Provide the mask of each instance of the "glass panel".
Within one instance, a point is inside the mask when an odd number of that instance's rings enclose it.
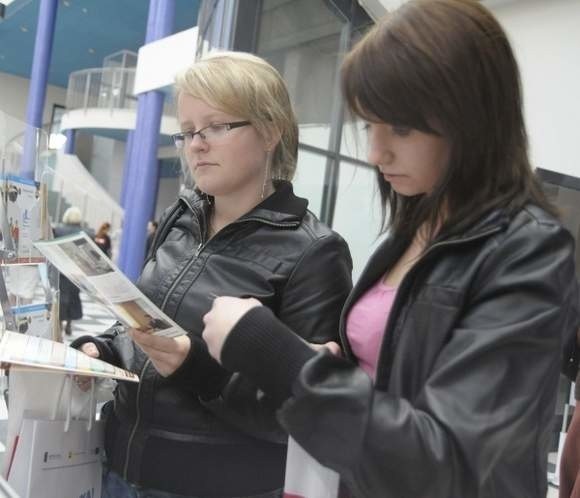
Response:
[[[366,123],[350,111],[345,104],[345,112],[342,132],[341,151],[342,155],[355,158],[363,161],[367,161],[368,153],[367,144],[367,135],[363,128]],[[352,35],[351,44],[353,47],[373,24],[362,26],[360,30],[355,31]]]
[[[379,232],[381,216],[380,197],[376,183],[376,176],[374,168],[354,165],[344,162],[340,164],[339,185],[334,216],[333,229],[343,236],[348,243],[353,260],[353,281],[357,280],[369,257],[383,238],[379,236]]]
[[[575,256],[576,268],[576,276],[580,280],[580,190],[544,182],[543,185],[544,191],[548,197],[556,206],[560,212],[563,225],[572,233],[576,241],[576,252]]]
[[[48,149],[59,149],[65,144],[66,140],[66,136],[61,133],[61,125],[62,117],[65,112],[65,108],[57,104],[54,104],[53,107],[49,134],[49,138]]]
[[[576,277],[580,279],[580,190],[559,185],[542,180],[543,190],[549,199],[559,210],[563,224],[572,234],[576,241]],[[550,456],[553,462],[557,457],[560,443],[559,434],[566,431],[572,411],[568,405],[574,398],[574,385],[569,382],[567,378],[561,374],[557,391],[557,399],[555,413],[552,428],[552,435],[550,451]],[[561,175],[562,182],[576,183],[578,179],[565,175]]]
[[[0,334],[6,329],[37,336],[58,339],[58,321],[53,306],[57,306],[58,277],[53,268],[49,268],[45,260],[34,247],[34,242],[51,237],[52,231],[48,214],[48,189],[44,174],[54,154],[48,151],[48,136],[43,130],[32,127],[0,112],[0,190],[2,194],[0,202]]]
[[[298,196],[308,199],[309,203],[307,208],[320,218],[320,212],[323,188],[326,162],[327,158],[321,155],[302,150],[299,150],[297,169],[293,182],[294,190]]]
[[[334,83],[337,74],[340,32],[344,24],[332,10],[321,0],[297,0],[290,2],[286,0],[264,0],[260,22],[257,53],[266,59],[279,70],[288,86],[300,125],[300,141],[323,148],[328,148],[329,130],[333,100]]]

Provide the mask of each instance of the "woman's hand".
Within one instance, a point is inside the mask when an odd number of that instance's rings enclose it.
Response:
[[[133,329],[129,329],[127,332],[137,345],[145,352],[160,375],[166,377],[174,373],[182,364],[190,351],[191,345],[190,338],[186,335],[179,336],[174,338],[159,336]]]
[[[217,297],[214,301],[211,309],[203,318],[205,326],[203,333],[203,339],[207,343],[210,354],[220,363],[221,352],[226,339],[237,322],[251,309],[262,305],[257,299],[253,298],[244,299],[233,297]]]
[[[91,342],[87,342],[82,344],[79,350],[89,356],[95,358],[99,358],[100,354],[95,344]],[[81,391],[85,392],[91,387],[91,382],[95,377],[81,376],[75,376],[74,381]]]
[[[322,344],[318,344],[310,343],[310,347],[316,351],[318,352],[319,351],[323,349],[327,349],[330,353],[336,356],[342,356],[342,353],[341,348],[338,343],[337,343],[333,341],[329,341],[329,342]]]

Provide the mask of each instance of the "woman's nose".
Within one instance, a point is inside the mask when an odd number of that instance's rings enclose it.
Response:
[[[199,151],[206,150],[208,146],[207,142],[201,138],[200,134],[195,134],[190,141],[189,146],[190,150],[195,151]]]
[[[368,162],[373,165],[384,164],[389,164],[394,160],[394,155],[390,149],[387,144],[374,140],[370,140],[368,148]]]

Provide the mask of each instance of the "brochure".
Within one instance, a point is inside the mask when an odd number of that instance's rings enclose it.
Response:
[[[114,264],[84,232],[80,233],[45,241],[39,241],[34,244],[40,252],[64,275],[87,294],[103,303],[122,323],[128,327],[158,335],[173,337],[185,334],[185,331],[151,302]]]
[[[29,179],[13,175],[0,176],[1,183],[0,190],[5,211],[2,215],[5,219],[0,234],[0,242],[5,256],[3,264],[22,264],[39,263],[43,261],[41,255],[33,246],[33,242],[41,238],[41,215],[42,207],[40,183]]]
[[[50,307],[48,303],[40,303],[38,304],[31,304],[12,308],[12,312],[15,320],[16,331],[22,334],[26,334],[38,337],[51,338],[51,332]]]
[[[25,334],[5,330],[0,341],[0,362],[13,364],[37,369],[58,371],[93,377],[103,377],[134,382],[139,382],[138,376],[130,372],[114,366],[101,360],[91,357],[62,343]]]

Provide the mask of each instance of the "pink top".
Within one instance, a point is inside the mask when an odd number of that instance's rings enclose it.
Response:
[[[348,315],[346,326],[346,334],[352,350],[354,354],[358,359],[360,367],[368,373],[371,378],[375,379],[377,363],[383,336],[396,294],[397,288],[385,285],[381,279],[364,293],[353,306]]]

